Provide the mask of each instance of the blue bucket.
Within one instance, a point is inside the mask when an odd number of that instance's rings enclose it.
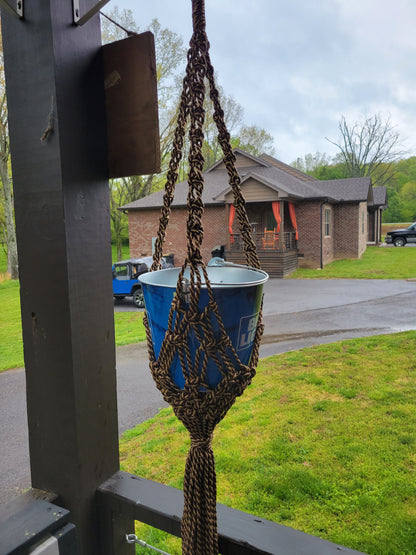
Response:
[[[213,293],[224,327],[241,362],[246,365],[250,362],[252,350],[263,293],[263,286],[269,275],[264,271],[245,266],[240,266],[225,262],[221,259],[214,258],[209,263],[206,269]],[[180,268],[173,268],[142,274],[139,278],[142,284],[147,315],[150,327],[154,353],[157,360],[168,325],[169,312],[176,291]],[[214,360],[209,360],[207,367],[206,378],[210,387],[215,388],[221,380],[223,376]],[[180,388],[184,389],[185,381],[178,354],[176,353],[171,366],[171,372],[174,383]],[[199,307],[201,311],[207,306],[209,298],[203,274],[201,272],[202,280]],[[193,331],[188,337],[188,344],[193,362],[195,359],[195,353],[200,344]],[[212,324],[214,332],[218,331],[218,325],[213,317]],[[189,282],[190,272],[186,269],[183,277]]]

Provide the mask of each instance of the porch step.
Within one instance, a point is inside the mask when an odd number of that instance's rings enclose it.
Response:
[[[283,278],[289,275],[298,268],[298,262],[297,251],[275,252],[277,251],[258,251],[258,255],[261,267],[261,269],[265,271],[273,278]],[[232,251],[226,251],[225,256],[226,260],[238,264],[246,264],[244,253]]]

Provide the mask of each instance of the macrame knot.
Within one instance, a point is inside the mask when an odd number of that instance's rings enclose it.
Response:
[[[197,437],[199,438],[193,437],[191,435],[191,449],[199,450],[203,450],[210,449],[212,446],[212,434],[205,438]]]
[[[149,350],[150,368],[154,379],[165,400],[171,405],[177,418],[184,424],[190,434],[191,444],[185,467],[184,484],[184,507],[181,529],[183,555],[218,555],[218,539],[216,509],[216,485],[215,464],[212,442],[214,429],[250,382],[255,373],[263,327],[260,305],[256,334],[249,363],[243,364],[225,326],[201,252],[204,236],[203,219],[204,162],[203,149],[204,141],[203,126],[205,117],[204,102],[207,81],[214,110],[213,117],[218,129],[218,138],[234,199],[233,203],[242,239],[247,266],[260,268],[253,236],[240,186],[241,180],[236,168],[236,160],[230,141],[230,134],[226,127],[209,53],[209,44],[205,27],[205,0],[192,0],[193,20],[193,35],[191,39],[173,143],[151,271],[160,270],[164,243],[183,151],[185,133],[188,129],[190,144],[188,158],[189,163],[186,231],[187,245],[186,259],[178,275],[176,289],[170,307],[166,332],[157,357],[152,342],[152,337],[148,317],[144,319]]]

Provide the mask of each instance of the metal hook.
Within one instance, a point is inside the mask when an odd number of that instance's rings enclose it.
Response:
[[[80,12],[79,0],[73,0],[73,20],[76,25],[81,26],[83,25],[97,13],[99,12],[101,8],[109,2],[109,0],[99,0],[95,6],[94,6],[81,17]]]
[[[8,0],[0,0],[0,6],[4,8],[11,14],[20,19],[24,18],[23,17],[23,8],[24,0],[14,0],[15,7],[11,6],[7,1]]]
[[[139,539],[136,535],[131,533],[132,534],[126,534],[126,542],[129,544],[137,544],[143,547],[148,548],[157,552],[163,555],[169,555],[169,553],[168,553],[148,544],[144,541]]]

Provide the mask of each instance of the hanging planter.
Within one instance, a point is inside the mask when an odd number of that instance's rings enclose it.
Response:
[[[235,351],[241,364],[249,364],[253,348],[263,295],[263,285],[269,277],[264,271],[246,267],[225,264],[221,259],[213,259],[213,265],[208,264],[207,273],[221,321],[232,346],[227,354],[227,358],[232,358]],[[139,278],[142,284],[148,321],[150,326],[153,350],[155,357],[159,356],[163,341],[169,328],[169,320],[170,310],[175,298],[180,268],[173,268],[144,274]],[[204,357],[208,358],[205,370],[204,389],[216,387],[224,377],[225,370],[221,361],[209,356],[205,344],[207,339],[205,331],[201,324],[196,331],[192,327],[183,353],[176,352],[170,367],[170,374],[175,384],[181,389],[185,388],[186,379],[190,373],[185,349],[189,349],[190,366],[197,369],[199,376],[203,373]],[[189,310],[190,270],[184,271],[180,298],[185,313]],[[210,300],[202,273],[198,310],[201,315],[208,309]],[[215,343],[221,339],[222,328],[215,319],[215,315],[211,314],[209,334],[213,336]],[[181,359],[185,361],[185,367],[181,363]],[[177,318],[186,318],[183,314]]]
[[[151,271],[141,276],[146,309],[145,320],[151,371],[158,388],[190,433],[191,445],[186,463],[184,481],[184,508],[181,530],[183,555],[218,555],[218,541],[216,513],[216,481],[214,457],[211,444],[214,428],[251,381],[255,373],[263,330],[262,317],[263,286],[269,277],[260,267],[240,187],[240,181],[214,79],[214,73],[209,54],[209,45],[205,30],[204,0],[192,0],[193,16],[193,29],[170,162]],[[208,81],[223,158],[234,197],[234,206],[243,242],[247,266],[236,266],[215,258],[206,266],[201,257],[203,234],[202,217],[204,209],[202,200],[204,159],[202,155],[204,114],[205,81]],[[188,118],[190,142],[186,233],[187,241],[187,256],[182,268],[161,270],[163,246],[182,154],[185,131]]]

